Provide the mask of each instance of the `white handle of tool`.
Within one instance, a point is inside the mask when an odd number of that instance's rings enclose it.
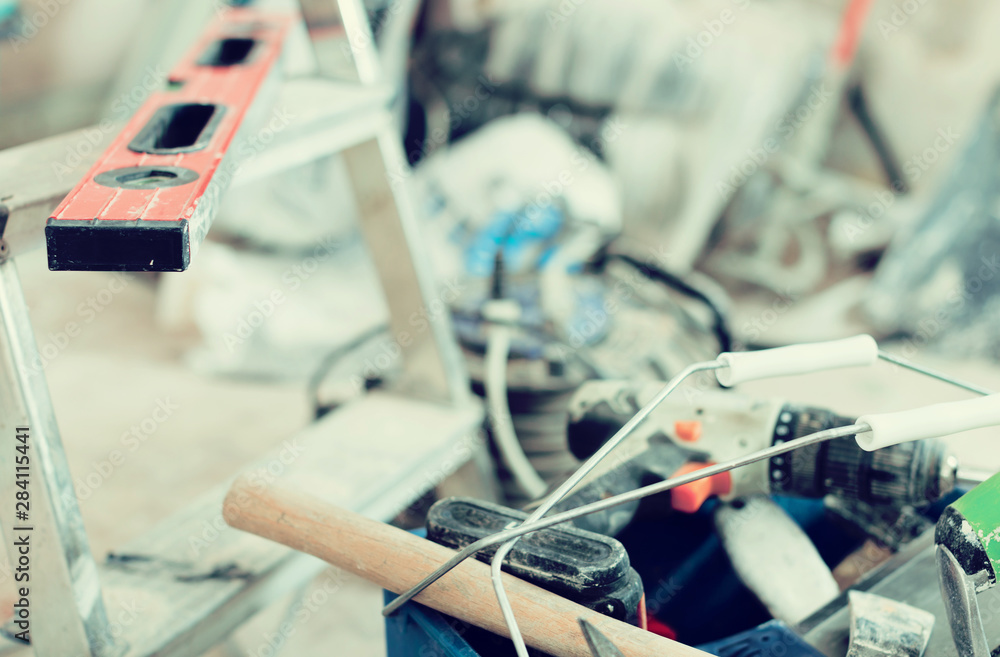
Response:
[[[870,451],[910,441],[940,437],[961,432],[1000,424],[1000,393],[965,401],[938,404],[911,410],[893,413],[865,415],[857,419],[857,423],[870,425],[871,430],[857,434],[856,439],[859,446],[866,451]]]
[[[878,358],[878,345],[870,335],[860,335],[840,340],[783,347],[750,352],[722,353],[717,360],[726,366],[715,371],[720,384],[727,387],[749,381],[773,377],[795,375],[846,367],[872,365]]]

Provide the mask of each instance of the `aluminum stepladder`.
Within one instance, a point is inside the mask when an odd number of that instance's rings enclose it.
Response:
[[[214,645],[282,593],[302,586],[326,566],[319,561],[222,525],[222,498],[229,482],[115,552],[124,558],[96,562],[89,548],[43,370],[31,367],[39,356],[15,263],[17,256],[41,246],[44,220],[101,153],[99,147],[67,176],[56,176],[52,167],[87,131],[78,131],[0,152],[0,473],[0,519],[5,545],[14,563],[11,528],[15,527],[13,470],[17,427],[29,427],[32,463],[31,639],[37,657],[197,655]],[[310,456],[290,465],[284,477],[306,481],[312,490],[369,517],[385,520],[466,463],[480,445],[481,406],[470,397],[463,364],[446,315],[431,322],[425,331],[415,333],[407,318],[426,309],[434,296],[433,283],[404,185],[386,174],[407,171],[390,108],[394,91],[382,78],[371,29],[360,0],[302,0],[301,9],[322,73],[341,66],[347,52],[359,81],[339,82],[324,76],[284,81],[277,102],[302,118],[276,138],[263,155],[245,163],[231,186],[236,187],[337,152],[343,154],[357,202],[362,229],[385,293],[393,335],[407,332],[410,339],[401,344],[403,373],[390,389],[375,391],[334,411],[296,436]],[[212,540],[193,552],[191,538],[203,536],[207,526],[216,530]],[[118,610],[125,608],[141,610],[125,621]],[[349,50],[330,34],[346,35]]]

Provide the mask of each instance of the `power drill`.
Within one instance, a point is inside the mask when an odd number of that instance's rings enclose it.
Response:
[[[715,463],[727,461],[824,429],[852,424],[853,418],[842,417],[829,410],[789,404],[781,400],[759,400],[722,390],[687,390],[667,399],[581,483],[559,508],[567,509]],[[693,513],[712,495],[728,500],[761,493],[814,498],[834,497],[837,503],[859,505],[878,516],[882,510],[926,506],[954,489],[957,461],[937,439],[906,443],[867,453],[859,447],[853,437],[843,437],[751,464],[670,491],[670,504],[674,510]],[[577,458],[585,459],[596,451],[662,388],[663,384],[627,381],[593,381],[582,385],[571,400],[567,432],[568,446]],[[614,536],[631,521],[638,507],[638,502],[579,518],[579,527]]]

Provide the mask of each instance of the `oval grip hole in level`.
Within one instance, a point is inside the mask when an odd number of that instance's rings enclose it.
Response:
[[[200,104],[189,103],[163,106],[158,109],[147,124],[129,144],[129,149],[135,152],[154,154],[173,154],[197,151],[207,146],[224,112],[224,108],[214,104]]]
[[[197,64],[202,66],[225,67],[239,65],[246,62],[257,43],[254,38],[232,37],[217,40],[210,45],[198,60]]]
[[[197,172],[183,167],[165,166],[138,166],[104,171],[93,178],[96,183],[109,187],[118,187],[137,190],[162,188],[178,186],[192,182],[198,178]]]

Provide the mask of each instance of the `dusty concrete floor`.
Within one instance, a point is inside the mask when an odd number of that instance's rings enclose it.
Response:
[[[94,553],[99,559],[110,549],[143,532],[310,421],[310,412],[303,386],[211,378],[193,373],[179,358],[192,336],[164,335],[154,324],[154,288],[152,279],[136,277],[92,318],[78,307],[109,285],[109,273],[48,273],[40,251],[18,261],[39,344],[45,346],[72,320],[82,325],[80,333],[45,366],[73,477],[84,478],[96,471],[132,425],[146,419],[160,401],[176,407],[134,453],[95,488],[84,487],[81,507]],[[848,414],[896,410],[931,402],[965,398],[963,392],[882,364],[870,372],[847,370],[796,379],[777,380],[745,386],[748,394],[783,396],[797,401],[828,406]],[[364,656],[384,655],[379,589],[355,578],[346,578],[340,588],[293,630],[284,645],[284,654],[305,657],[334,653]],[[227,644],[214,650],[211,655],[270,655],[274,633],[295,600],[290,595],[243,627]],[[951,440],[963,463],[1000,470],[1000,447],[996,431],[978,431]],[[947,362],[928,353],[918,353],[915,359],[1000,390],[1000,369],[989,364]]]

